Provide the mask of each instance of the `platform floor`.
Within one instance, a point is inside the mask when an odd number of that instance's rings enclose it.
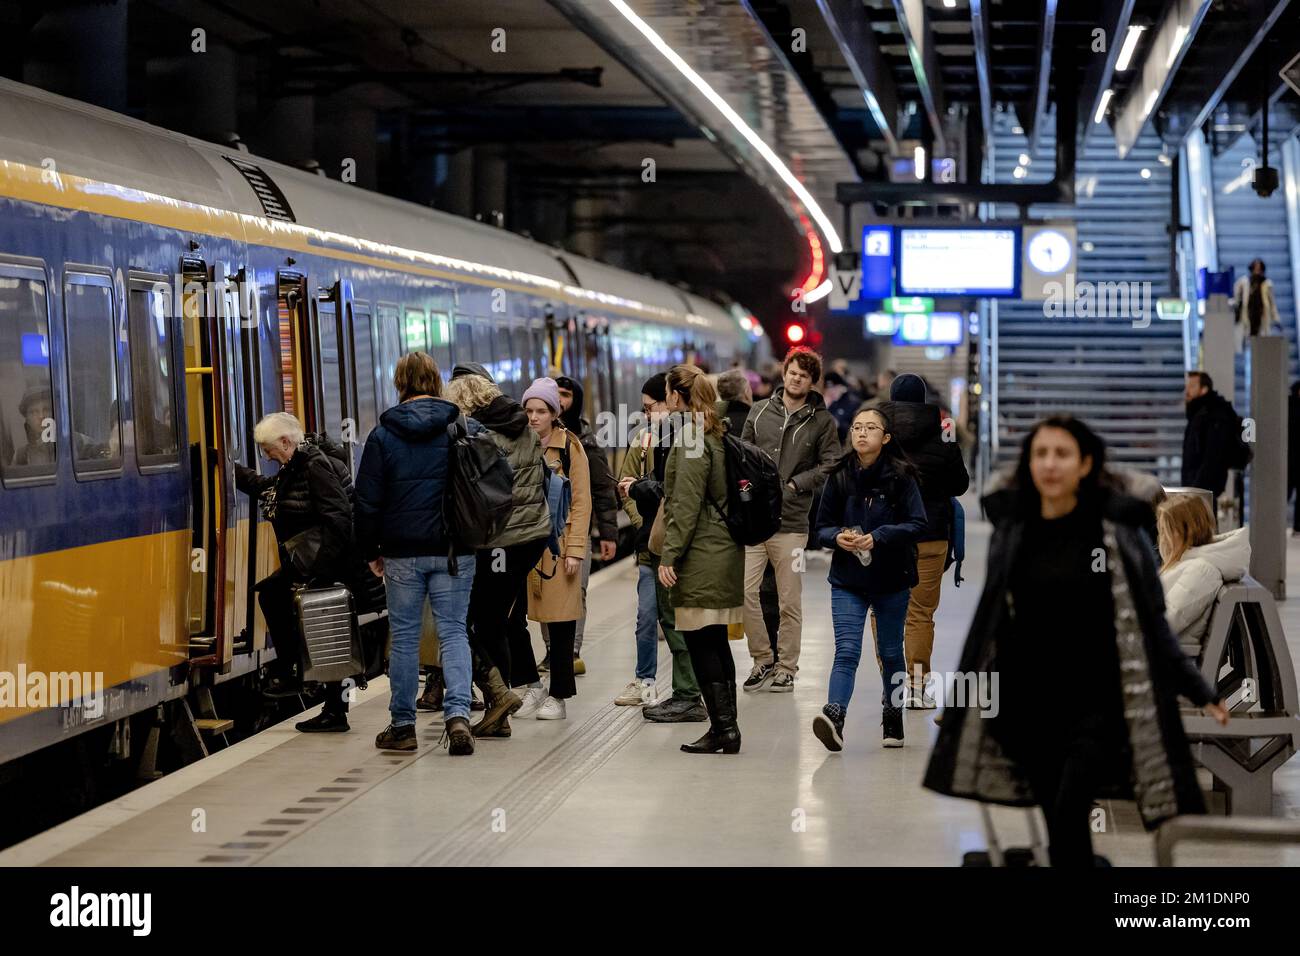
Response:
[[[799,680],[794,694],[740,694],[739,715],[744,741],[741,755],[710,757],[683,755],[677,748],[703,731],[700,724],[651,724],[634,708],[615,707],[611,700],[632,677],[635,568],[629,560],[593,577],[584,657],[588,670],[564,721],[514,720],[511,741],[480,741],[475,757],[453,760],[437,745],[442,723],[421,714],[419,752],[400,755],[377,751],[372,739],[387,723],[388,681],[375,680],[353,708],[350,735],[298,735],[288,721],[1,853],[2,865],[708,865],[953,865],[985,843],[976,804],[935,795],[919,786],[934,735],[933,712],[907,712],[905,749],[881,749],[876,671],[864,660],[842,754],[828,754],[809,730],[823,702],[833,652],[826,556],[811,558],[804,588],[804,639]],[[936,670],[954,669],[981,585],[988,527],[974,519],[968,523],[967,582],[958,590],[946,579],[937,627]],[[1151,865],[1153,850],[1131,803],[1106,803],[1106,832],[1095,835],[1095,847],[1118,865]],[[1300,848],[1270,849],[1188,845],[1178,851],[1181,865],[1300,865]],[[1300,819],[1300,760],[1294,760],[1275,777],[1275,814]],[[1291,541],[1291,598],[1282,611],[1294,658],[1300,657],[1300,543]],[[1005,843],[1025,843],[1024,812],[996,809],[993,815]],[[670,691],[667,648],[660,642],[660,693]],[[733,642],[739,674],[750,666],[744,642]]]

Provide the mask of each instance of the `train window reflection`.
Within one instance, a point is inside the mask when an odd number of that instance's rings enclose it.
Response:
[[[132,375],[132,419],[134,423],[137,460],[142,464],[164,464],[175,460],[178,448],[171,338],[171,325],[167,307],[169,297],[154,288],[137,286],[130,289],[128,301],[129,338]]]
[[[69,383],[74,465],[78,471],[99,471],[117,469],[121,464],[118,397],[112,293],[107,280],[96,276],[68,276],[64,288],[65,317],[68,340]]]
[[[55,469],[56,453],[56,429],[52,396],[46,283],[38,280],[0,275],[0,469],[6,479],[52,475]]]

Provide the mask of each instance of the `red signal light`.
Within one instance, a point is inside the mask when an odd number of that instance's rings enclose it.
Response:
[[[786,326],[785,332],[787,340],[792,344],[800,344],[806,337],[806,329],[802,324],[796,323],[792,323]]]

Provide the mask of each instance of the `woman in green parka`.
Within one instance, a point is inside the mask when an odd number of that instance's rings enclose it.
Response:
[[[728,624],[743,621],[744,587],[744,550],[731,537],[718,506],[727,498],[725,455],[722,437],[725,428],[715,408],[716,390],[703,371],[692,365],[677,365],[667,374],[667,404],[669,411],[685,416],[665,468],[664,543],[658,575],[662,585],[669,589],[678,629],[684,635],[710,720],[710,731],[698,740],[680,748],[687,753],[739,753],[741,738],[736,719],[736,672],[728,640]]]

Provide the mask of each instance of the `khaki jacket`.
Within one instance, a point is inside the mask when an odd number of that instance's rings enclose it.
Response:
[[[547,549],[528,577],[528,617],[540,623],[576,621],[585,615],[580,572],[570,575],[563,569],[563,559],[569,557],[584,559],[587,553],[592,515],[592,502],[589,467],[586,453],[579,439],[557,423],[543,449],[545,461],[558,472],[564,473],[560,450],[568,443],[572,501],[561,545],[562,554],[558,560]]]

